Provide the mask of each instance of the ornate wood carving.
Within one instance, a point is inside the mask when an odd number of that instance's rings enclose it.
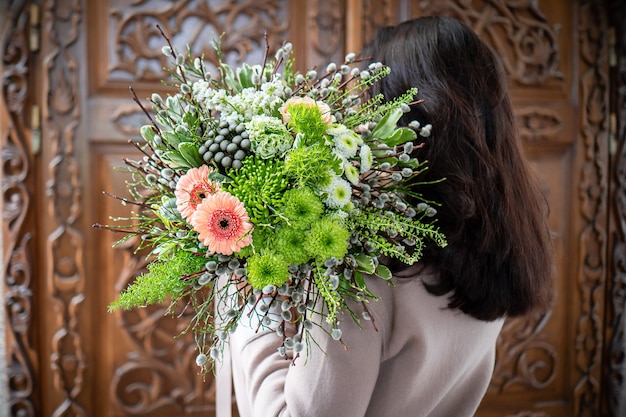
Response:
[[[611,89],[615,92],[615,112],[617,125],[616,138],[616,146],[613,163],[612,182],[613,187],[612,204],[612,222],[615,226],[613,233],[613,241],[610,290],[609,295],[610,319],[608,332],[611,336],[608,352],[607,365],[607,404],[610,414],[615,416],[626,415],[626,302],[626,13],[624,1],[613,1],[611,10],[616,24],[616,48],[615,52],[616,64],[615,79]]]
[[[42,3],[42,26],[44,33],[42,45],[43,61],[43,131],[48,145],[44,151],[44,162],[47,168],[46,194],[48,211],[44,220],[48,233],[46,241],[46,255],[49,263],[45,275],[49,309],[56,312],[50,340],[46,342],[51,346],[50,356],[44,359],[51,370],[51,396],[56,402],[46,405],[53,409],[52,415],[86,416],[87,412],[80,397],[86,387],[86,357],[84,343],[79,327],[85,296],[85,274],[83,256],[85,247],[83,233],[80,228],[79,220],[82,213],[82,193],[78,159],[76,131],[81,119],[81,106],[79,88],[79,55],[83,54],[77,42],[81,31],[82,1],[59,1],[49,0]]]
[[[128,103],[130,104],[118,107],[111,116],[111,122],[117,131],[129,137],[136,138],[140,138],[140,127],[146,124],[146,114],[134,103]],[[148,104],[145,108],[149,108]]]
[[[550,24],[539,8],[538,2],[529,0],[512,2],[503,0],[479,2],[446,0],[426,0],[418,3],[423,14],[446,14],[459,18],[469,25],[484,39],[491,44],[501,57],[507,73],[512,81],[525,85],[541,86],[554,82],[562,83],[563,77],[560,67],[559,50],[558,46],[559,26]]]
[[[116,368],[110,387],[110,396],[115,406],[128,415],[144,415],[167,412],[171,413],[212,415],[215,411],[215,379],[209,378],[205,381],[197,373],[195,343],[191,334],[176,337],[185,329],[191,317],[190,312],[181,305],[179,310],[167,315],[167,305],[156,305],[146,308],[120,312],[118,316],[120,326],[132,342],[134,349],[127,354],[127,361]],[[132,253],[137,243],[129,241],[117,249],[126,252],[121,258],[128,259],[116,285],[120,291],[146,266],[145,256]]]
[[[608,63],[607,13],[602,2],[594,0],[582,0],[578,11],[579,55],[580,75],[579,81],[581,120],[579,142],[584,149],[580,175],[579,191],[582,225],[578,243],[580,252],[577,281],[580,304],[580,315],[577,319],[574,363],[576,367],[576,381],[574,387],[574,416],[596,416],[600,405],[600,374],[602,363],[603,325],[605,280],[607,272],[606,258],[607,248],[607,191],[608,178],[607,171],[609,115],[608,96],[609,92]]]
[[[363,20],[361,28],[363,35],[364,43],[369,42],[381,28],[397,23],[397,19],[395,11],[395,5],[393,0],[368,0],[363,2]]]
[[[30,66],[28,39],[28,1],[14,1],[8,6],[0,6],[2,11],[9,11],[2,34],[2,91],[0,99],[0,124],[2,167],[3,214],[2,224],[4,283],[4,311],[7,329],[6,354],[10,415],[34,417],[39,409],[33,396],[35,389],[35,349],[30,338],[33,311],[32,304],[32,280],[30,242],[31,237],[26,220],[31,208],[32,190],[28,184],[32,175],[27,141],[29,137],[23,116],[29,91],[28,78]]]
[[[320,0],[312,2],[307,2],[307,12],[311,16],[308,22],[308,35],[307,39],[310,44],[305,47],[315,54],[315,62],[308,63],[311,68],[316,65],[320,68],[324,67],[330,62],[343,62],[344,55],[345,21],[345,0]]]
[[[518,111],[516,115],[520,136],[523,141],[530,142],[535,142],[544,141],[550,139],[554,140],[557,135],[563,130],[564,126],[559,113],[548,108],[536,107],[527,107]]]
[[[507,320],[497,343],[497,351],[496,364],[493,377],[488,392],[500,393],[511,392],[521,387],[527,390],[543,390],[556,379],[557,352],[554,346],[546,342],[539,336],[551,314],[547,314],[521,319]]]
[[[127,2],[119,2],[119,6],[111,5],[110,16],[113,23],[112,33],[113,37],[111,45],[114,49],[110,54],[107,78],[114,81],[121,80],[132,80],[158,83],[167,76],[162,71],[167,59],[161,52],[161,46],[165,44],[156,27],[157,23],[172,40],[173,44],[182,51],[187,43],[195,55],[206,51],[206,60],[216,64],[215,54],[210,45],[212,41],[224,33],[228,35],[222,39],[222,50],[227,61],[240,63],[244,60],[262,63],[264,47],[264,36],[266,32],[271,46],[276,47],[284,40],[288,23],[284,16],[285,9],[280,1],[274,0],[260,2],[253,0],[238,1],[234,0],[225,1],[215,4],[198,0],[182,0],[184,1],[161,3],[147,1],[135,2],[130,8]],[[257,60],[249,59],[251,53],[257,53]],[[104,36],[101,41],[108,41]]]

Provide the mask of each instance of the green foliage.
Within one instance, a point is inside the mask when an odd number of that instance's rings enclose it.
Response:
[[[442,247],[447,245],[445,237],[434,224],[425,224],[417,220],[408,218],[389,211],[379,210],[373,208],[354,213],[347,221],[351,229],[353,228],[360,234],[363,239],[373,246],[381,254],[395,258],[409,264],[413,264],[420,259],[425,241],[429,240]],[[411,252],[407,251],[404,245],[400,244],[398,239],[406,238],[415,240],[415,244]],[[391,238],[398,234],[398,238]]]
[[[313,280],[326,304],[327,310],[326,321],[329,323],[335,323],[337,313],[346,303],[341,294],[335,289],[333,287],[328,276],[324,274],[324,269],[317,265],[315,265],[313,271]]]
[[[180,250],[173,253],[171,257],[154,261],[148,265],[149,272],[140,276],[119,295],[118,299],[109,305],[109,311],[114,311],[120,309],[130,309],[134,307],[140,307],[162,302],[169,296],[176,298],[189,284],[180,278],[197,272],[203,269],[206,259],[185,251]]]

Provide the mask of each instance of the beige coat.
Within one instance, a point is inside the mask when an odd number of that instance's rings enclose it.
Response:
[[[309,345],[309,352],[297,359],[294,366],[276,353],[281,341],[273,332],[258,332],[241,325],[231,338],[234,384],[241,417],[298,416],[343,417],[456,417],[473,416],[486,390],[493,371],[496,339],[504,321],[484,322],[446,308],[447,297],[434,297],[425,290],[421,280],[429,280],[428,274],[413,278],[419,267],[413,267],[394,278],[395,286],[390,286],[381,279],[370,279],[367,286],[381,299],[369,305],[378,332],[374,330],[372,323],[364,321],[362,330],[348,316],[341,325],[342,339],[349,350],[316,327],[311,332],[321,348]]]

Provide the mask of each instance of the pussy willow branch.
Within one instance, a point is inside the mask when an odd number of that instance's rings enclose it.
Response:
[[[139,99],[133,87],[129,85],[129,89],[132,97],[135,102],[141,109],[148,118],[150,121],[153,127],[160,136],[161,132],[158,126],[152,118],[150,114],[145,108]]]

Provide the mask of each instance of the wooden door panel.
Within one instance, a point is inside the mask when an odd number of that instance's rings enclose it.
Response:
[[[553,1],[459,0],[314,0],[225,0],[217,3],[201,0],[104,0],[100,1],[18,0],[0,8],[11,12],[3,36],[1,127],[2,138],[3,228],[8,362],[12,408],[27,415],[128,416],[214,415],[215,383],[210,377],[204,382],[196,375],[192,340],[172,337],[179,332],[182,321],[163,316],[164,306],[110,314],[105,309],[120,289],[146,266],[142,254],[134,254],[132,244],[110,247],[120,235],[91,229],[91,224],[128,213],[131,208],[101,194],[102,190],[125,196],[125,176],[117,170],[122,158],[137,153],[127,142],[147,119],[132,101],[127,87],[132,84],[142,100],[153,91],[167,92],[161,83],[163,60],[157,22],[180,48],[189,40],[195,53],[208,49],[213,35],[226,31],[227,58],[233,63],[262,61],[265,30],[274,48],[282,40],[292,41],[300,70],[342,59],[347,51],[357,51],[379,28],[414,16],[443,13],[463,19],[500,53],[506,67],[524,148],[544,186],[551,206],[550,225],[555,234],[555,305],[547,315],[507,321],[500,338],[494,377],[478,416],[492,417],[597,416],[601,391],[604,335],[613,332],[604,323],[608,243],[609,75],[608,64],[607,11],[600,0]],[[28,110],[31,102],[39,105],[43,140],[40,154],[36,153],[37,114]],[[40,49],[27,52],[28,39],[39,29],[41,33]],[[28,25],[38,9],[40,20]],[[618,356],[606,363],[624,363]]]
[[[128,415],[168,416],[175,415],[214,415],[215,393],[215,380],[209,375],[205,380],[197,375],[195,344],[191,335],[178,338],[186,323],[185,316],[175,318],[166,314],[167,305],[158,305],[147,308],[106,314],[107,306],[134,277],[145,270],[145,253],[134,253],[138,241],[131,240],[112,249],[112,245],[124,234],[105,231],[97,231],[92,234],[96,243],[94,250],[99,254],[93,262],[94,269],[100,273],[91,276],[95,315],[99,317],[98,356],[92,368],[97,378],[93,382],[96,391],[104,394],[94,399],[96,409],[105,416]],[[106,219],[110,217],[130,217],[135,206],[129,205],[124,206],[116,199],[102,195],[102,189],[120,198],[131,198],[124,183],[130,178],[124,170],[123,158],[140,158],[141,154],[132,146],[115,141],[105,142],[93,142],[89,156],[94,178],[91,198],[95,202],[93,215],[97,219]],[[107,224],[116,226],[116,222],[109,220]]]

